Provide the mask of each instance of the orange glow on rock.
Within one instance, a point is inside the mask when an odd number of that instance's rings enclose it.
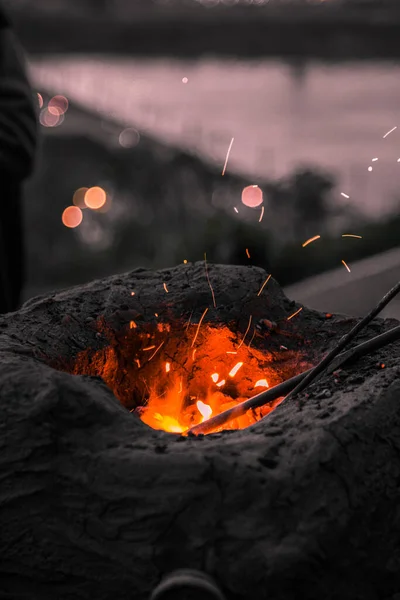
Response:
[[[63,211],[62,216],[62,221],[64,225],[69,228],[75,228],[79,226],[82,222],[83,216],[82,212],[80,208],[75,206],[69,206]]]
[[[253,208],[260,206],[263,202],[263,193],[261,189],[256,185],[251,185],[244,188],[242,192],[242,197],[241,199],[243,204],[248,207]]]
[[[88,189],[85,194],[84,201],[87,207],[94,210],[98,209],[104,206],[107,200],[107,195],[104,189],[98,186],[96,186]]]

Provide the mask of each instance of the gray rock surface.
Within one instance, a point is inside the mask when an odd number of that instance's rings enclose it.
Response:
[[[29,301],[19,312],[0,317],[0,598],[128,600],[145,600],[166,571],[185,567],[205,570],[216,579],[229,600],[293,600],[297,599],[388,600],[400,591],[400,362],[400,344],[395,344],[308,388],[301,411],[297,402],[281,405],[265,419],[246,429],[191,439],[151,429],[122,405],[93,369],[72,375],[78,354],[90,348],[97,356],[118,341],[134,317],[139,326],[150,323],[155,311],[164,322],[185,322],[191,313],[195,324],[207,306],[209,321],[229,323],[232,331],[243,335],[250,316],[277,322],[277,331],[254,338],[255,347],[267,349],[284,369],[279,346],[288,347],[290,369],[296,354],[300,371],[305,363],[314,362],[356,322],[339,314],[331,317],[304,308],[292,321],[286,318],[299,307],[286,298],[272,278],[261,295],[256,295],[267,275],[258,268],[208,266],[218,308],[214,309],[203,263],[157,272],[139,270]],[[377,319],[357,342],[392,327],[396,323]]]

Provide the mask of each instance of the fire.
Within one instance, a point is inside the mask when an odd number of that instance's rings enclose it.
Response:
[[[128,321],[117,345],[111,343],[104,357],[104,350],[97,356],[92,356],[87,350],[81,353],[74,366],[74,374],[99,375],[125,406],[151,428],[175,434],[184,434],[192,427],[240,403],[261,391],[275,385],[299,372],[299,353],[286,349],[275,367],[277,352],[259,348],[259,343],[255,343],[251,349],[247,343],[242,344],[243,334],[221,323],[213,323],[206,319],[207,311],[196,315],[188,325],[186,318],[178,322],[165,322],[160,314],[157,324],[135,320],[136,328]],[[243,429],[255,423],[271,410],[268,406],[252,410],[217,429]],[[302,361],[301,371],[307,366]]]

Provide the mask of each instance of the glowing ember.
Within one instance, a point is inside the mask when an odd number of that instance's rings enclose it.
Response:
[[[137,327],[137,323],[136,325],[135,321],[130,321],[130,329],[138,328]]]
[[[251,185],[244,188],[242,192],[242,197],[241,199],[243,204],[251,208],[255,208],[259,206],[263,203],[263,193],[261,189],[256,185]]]
[[[246,250],[246,254],[249,259],[251,258],[250,253],[247,247]]]
[[[306,247],[306,246],[314,241],[315,241],[321,238],[320,234],[315,236],[305,241],[302,245],[302,247]]]
[[[211,417],[212,413],[212,410],[210,406],[201,401],[196,401],[196,405],[203,418],[202,421],[203,422]]]
[[[255,383],[254,388],[260,387],[264,387],[268,388],[269,386],[269,385],[266,379],[260,379]]]
[[[300,308],[294,313],[288,317],[287,316],[287,320],[291,320],[293,318],[303,310],[303,307]]]
[[[214,373],[211,375],[211,379],[212,379],[214,383],[217,383],[219,378],[219,374],[218,373]]]
[[[233,377],[236,375],[243,365],[243,362],[238,362],[231,370],[229,373],[230,378],[231,377]]]
[[[229,157],[234,140],[234,138],[232,138],[228,149],[224,165],[222,173],[222,176],[224,176],[226,169],[229,158]]]
[[[169,362],[166,362],[165,366],[165,370],[167,373],[170,372],[171,366]]]
[[[165,282],[163,284],[164,289],[166,293],[169,293],[169,291]]]
[[[344,260],[341,261],[342,263],[348,271],[348,272],[352,272],[351,271],[349,267]]]
[[[131,293],[131,296],[134,296],[135,294],[135,293],[133,290]]]
[[[223,380],[221,380],[218,384],[217,382],[217,387],[223,387],[225,385],[226,381],[225,379]]]
[[[373,169],[373,167],[371,166],[370,167],[369,165],[368,170],[370,173]]]

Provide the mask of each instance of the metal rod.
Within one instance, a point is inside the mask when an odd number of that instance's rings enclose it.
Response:
[[[209,433],[238,417],[244,415],[248,410],[261,407],[273,402],[280,397],[284,396],[296,388],[314,369],[310,369],[285,381],[225,411],[192,428],[187,432],[196,435]],[[331,373],[344,365],[355,361],[359,358],[375,351],[400,339],[400,325],[386,332],[372,338],[337,356],[328,367],[327,372]]]

